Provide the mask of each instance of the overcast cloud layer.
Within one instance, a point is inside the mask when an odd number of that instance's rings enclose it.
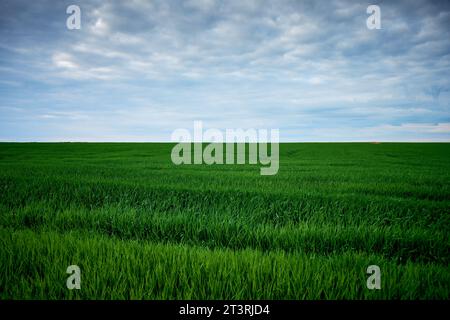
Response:
[[[282,141],[450,141],[450,1],[426,1],[269,1],[240,0],[236,1],[197,0],[181,1],[33,1],[1,0],[0,8],[0,141],[170,141],[170,133],[177,128],[193,129],[193,120],[202,120],[205,127],[226,128],[279,128]],[[81,6],[82,30],[68,30],[66,9],[71,3]],[[381,30],[368,30],[366,7],[377,3],[381,9]]]

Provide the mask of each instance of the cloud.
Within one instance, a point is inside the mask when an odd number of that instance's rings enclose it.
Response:
[[[24,137],[20,131],[27,126],[28,137],[46,131],[46,137],[81,137],[88,117],[90,125],[97,130],[85,136],[98,140],[107,137],[162,137],[180,126],[189,126],[189,121],[200,120],[219,126],[244,127],[272,126],[280,129],[281,138],[292,139],[292,133],[306,128],[319,139],[335,139],[334,132],[343,138],[375,140],[387,136],[381,128],[395,134],[401,132],[403,139],[450,139],[449,131],[427,131],[421,127],[450,122],[450,4],[444,2],[402,1],[381,3],[382,30],[366,29],[366,3],[350,1],[223,1],[204,0],[174,1],[146,1],[136,0],[120,2],[78,1],[82,14],[82,30],[65,29],[65,3],[47,1],[31,2],[6,0],[0,6],[0,71],[0,137]],[[28,115],[11,111],[1,106],[26,109]]]
[[[79,67],[79,65],[74,62],[72,56],[66,53],[55,53],[52,57],[53,63],[56,67],[64,69],[68,69],[72,70],[80,68]]]

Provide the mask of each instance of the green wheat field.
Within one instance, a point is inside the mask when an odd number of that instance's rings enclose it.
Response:
[[[450,143],[300,143],[280,145],[280,169],[276,176],[260,176],[260,165],[173,165],[170,156],[173,144],[155,143],[0,143],[0,299],[450,299]],[[81,270],[81,290],[69,290],[66,286],[68,265],[78,265]],[[366,285],[368,265],[379,265],[381,272],[381,290],[369,290]]]

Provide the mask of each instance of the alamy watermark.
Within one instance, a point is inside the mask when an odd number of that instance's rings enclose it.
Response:
[[[273,175],[277,174],[279,167],[279,129],[271,129],[270,132],[266,129],[226,129],[224,133],[221,130],[212,128],[208,129],[203,132],[203,123],[200,121],[195,121],[193,135],[186,129],[176,129],[171,136],[171,140],[179,143],[172,148],[171,156],[172,162],[177,165],[186,164],[205,164],[209,165],[216,164],[260,164],[264,166],[260,169],[260,175]],[[208,142],[205,148],[204,142]],[[246,151],[248,145],[248,153]]]
[[[69,290],[77,289],[81,289],[81,271],[79,266],[75,265],[71,265],[67,267],[66,272],[66,273],[71,275],[66,279],[66,285]]]
[[[81,29],[81,10],[79,6],[77,5],[69,5],[66,10],[66,13],[71,15],[66,19],[66,25],[67,29],[72,30],[77,30]]]
[[[367,28],[371,30],[376,29],[381,29],[381,10],[379,6],[377,5],[371,5],[367,7],[366,12],[366,13],[371,15],[367,18],[366,23]]]
[[[372,290],[377,289],[377,290],[381,289],[381,274],[380,267],[376,265],[371,265],[367,267],[366,273],[370,275],[367,280],[366,284],[368,289]]]

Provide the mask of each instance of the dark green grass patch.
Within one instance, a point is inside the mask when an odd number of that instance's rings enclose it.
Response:
[[[210,250],[194,246],[158,244],[116,240],[90,233],[69,232],[63,235],[53,232],[36,233],[28,230],[22,231],[0,228],[1,246],[8,249],[1,252],[2,265],[1,298],[48,299],[230,299],[352,299],[356,298],[389,299],[448,298],[449,273],[445,267],[431,264],[410,263],[399,265],[376,255],[348,253],[323,257],[309,254],[289,254],[279,251],[273,251],[265,254],[254,250]],[[383,271],[382,290],[367,291],[365,270],[368,264],[378,264]],[[65,266],[78,263],[82,271],[81,290],[67,290]]]

